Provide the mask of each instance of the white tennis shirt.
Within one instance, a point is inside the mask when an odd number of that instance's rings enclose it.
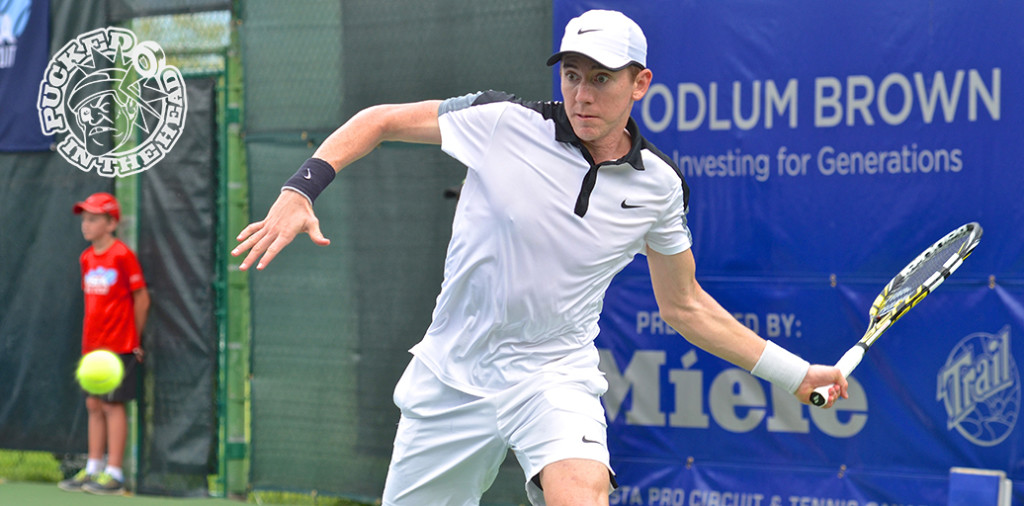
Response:
[[[627,157],[593,167],[588,153],[573,132],[561,102],[524,102],[510,95],[491,91],[450,99],[442,103],[439,114],[443,150],[469,168],[456,211],[444,271],[444,281],[425,338],[411,349],[445,384],[477,396],[497,392],[539,372],[554,370],[565,374],[600,375],[595,344],[604,295],[613,277],[648,246],[661,254],[677,254],[689,248],[692,242],[685,216],[688,190],[677,167],[642,137],[631,119],[628,128],[634,143]],[[589,171],[593,185],[589,196],[582,190]]]

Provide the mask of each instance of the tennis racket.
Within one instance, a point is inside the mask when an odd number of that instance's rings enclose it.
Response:
[[[902,316],[936,288],[959,267],[980,241],[982,229],[978,223],[972,222],[957,228],[925,250],[912,261],[888,283],[874,301],[869,312],[869,327],[858,343],[847,351],[836,364],[845,378],[856,368],[871,345]],[[810,397],[811,403],[817,406],[825,405],[831,385],[815,388]]]

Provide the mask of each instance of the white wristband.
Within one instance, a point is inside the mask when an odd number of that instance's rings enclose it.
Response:
[[[771,341],[767,341],[766,346],[759,359],[751,371],[754,376],[764,379],[786,390],[791,394],[795,393],[807,373],[810,363],[798,356],[782,348]]]

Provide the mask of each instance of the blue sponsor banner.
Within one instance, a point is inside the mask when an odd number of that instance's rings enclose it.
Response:
[[[625,12],[642,26],[648,38],[653,85],[632,113],[643,133],[680,166],[692,190],[689,218],[700,283],[745,325],[814,362],[832,363],[866,331],[868,307],[884,284],[920,251],[957,226],[976,220],[986,229],[981,245],[958,272],[883,336],[851,378],[851,398],[830,411],[810,407],[689,344],[661,321],[642,257],[615,279],[606,299],[598,345],[611,388],[605,398],[614,464],[624,487],[612,499],[620,504],[895,504],[945,504],[949,469],[955,466],[1003,470],[1015,483],[1018,504],[1024,502],[1024,441],[1019,427],[1024,326],[1024,220],[1021,134],[1024,130],[1024,2],[660,1],[554,1],[555,46],[568,19],[590,8],[611,8]]]
[[[40,133],[36,98],[40,82],[49,57],[49,0],[0,0],[0,151],[34,151],[49,150],[53,140],[52,136],[47,136]]]
[[[946,504],[945,478],[927,477],[915,477],[915,481],[908,481],[904,475],[866,473],[841,469],[805,469],[774,466],[767,468],[756,468],[745,466],[694,463],[688,466],[673,468],[642,460],[621,459],[616,469],[622,475],[640,476],[639,481],[621,485],[610,497],[609,505],[692,506],[910,506],[926,504]],[[896,497],[914,497],[914,501],[894,502],[878,500],[879,496]],[[793,482],[800,482],[799,492],[794,491]]]
[[[1018,299],[1023,295],[966,283],[945,285],[889,331],[850,378],[850,398],[829,411],[802,405],[792,396],[690,345],[661,321],[645,270],[638,264],[610,287],[598,345],[610,388],[603,400],[610,423],[609,442],[620,483],[628,486],[713,491],[735,490],[771,495],[851,500],[835,504],[945,504],[924,498],[945,497],[945,478],[950,467],[958,466],[1019,471],[1022,442],[1019,429],[1020,381],[1017,366],[1022,357],[1012,333],[1024,326],[1024,315],[1003,301],[1009,297]],[[751,285],[745,281],[709,280],[703,285],[744,324],[805,357],[835,360],[868,326],[864,312],[879,289],[871,284],[793,284],[787,281]],[[728,483],[724,476],[734,472],[733,485],[702,488],[699,474],[710,467],[722,477],[714,483]],[[749,476],[780,467],[788,469],[765,486],[753,486]],[[960,318],[941,318],[930,313],[965,314]],[[996,308],[983,318],[977,318],[982,307]],[[1007,323],[993,327],[988,321]]]

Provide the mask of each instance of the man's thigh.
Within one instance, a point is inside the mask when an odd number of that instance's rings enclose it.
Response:
[[[550,483],[561,490],[566,483],[571,484],[578,477],[581,481],[575,482],[582,487],[572,492],[590,495],[592,491],[606,496],[610,489],[611,480],[606,423],[600,397],[606,385],[602,382],[578,382],[554,383],[547,381],[546,387],[514,410],[509,410],[503,421],[516,428],[510,438],[512,447],[526,475],[528,496],[534,505],[545,505],[541,486]],[[576,461],[582,465],[570,468],[589,471],[575,476],[571,473],[554,475],[574,478],[570,480],[549,481],[541,479],[541,472],[553,464]]]
[[[559,506],[573,504],[606,505],[609,503],[609,495],[611,490],[609,480],[609,469],[599,461],[582,459],[566,459],[549,464],[543,468],[539,480],[543,485],[543,497],[545,506]]]
[[[493,404],[484,399],[474,398],[443,385],[425,367],[415,361],[396,387],[395,400],[403,412],[398,428],[383,497],[383,505],[477,505],[484,492],[493,482],[508,450],[506,443],[497,431]]]

